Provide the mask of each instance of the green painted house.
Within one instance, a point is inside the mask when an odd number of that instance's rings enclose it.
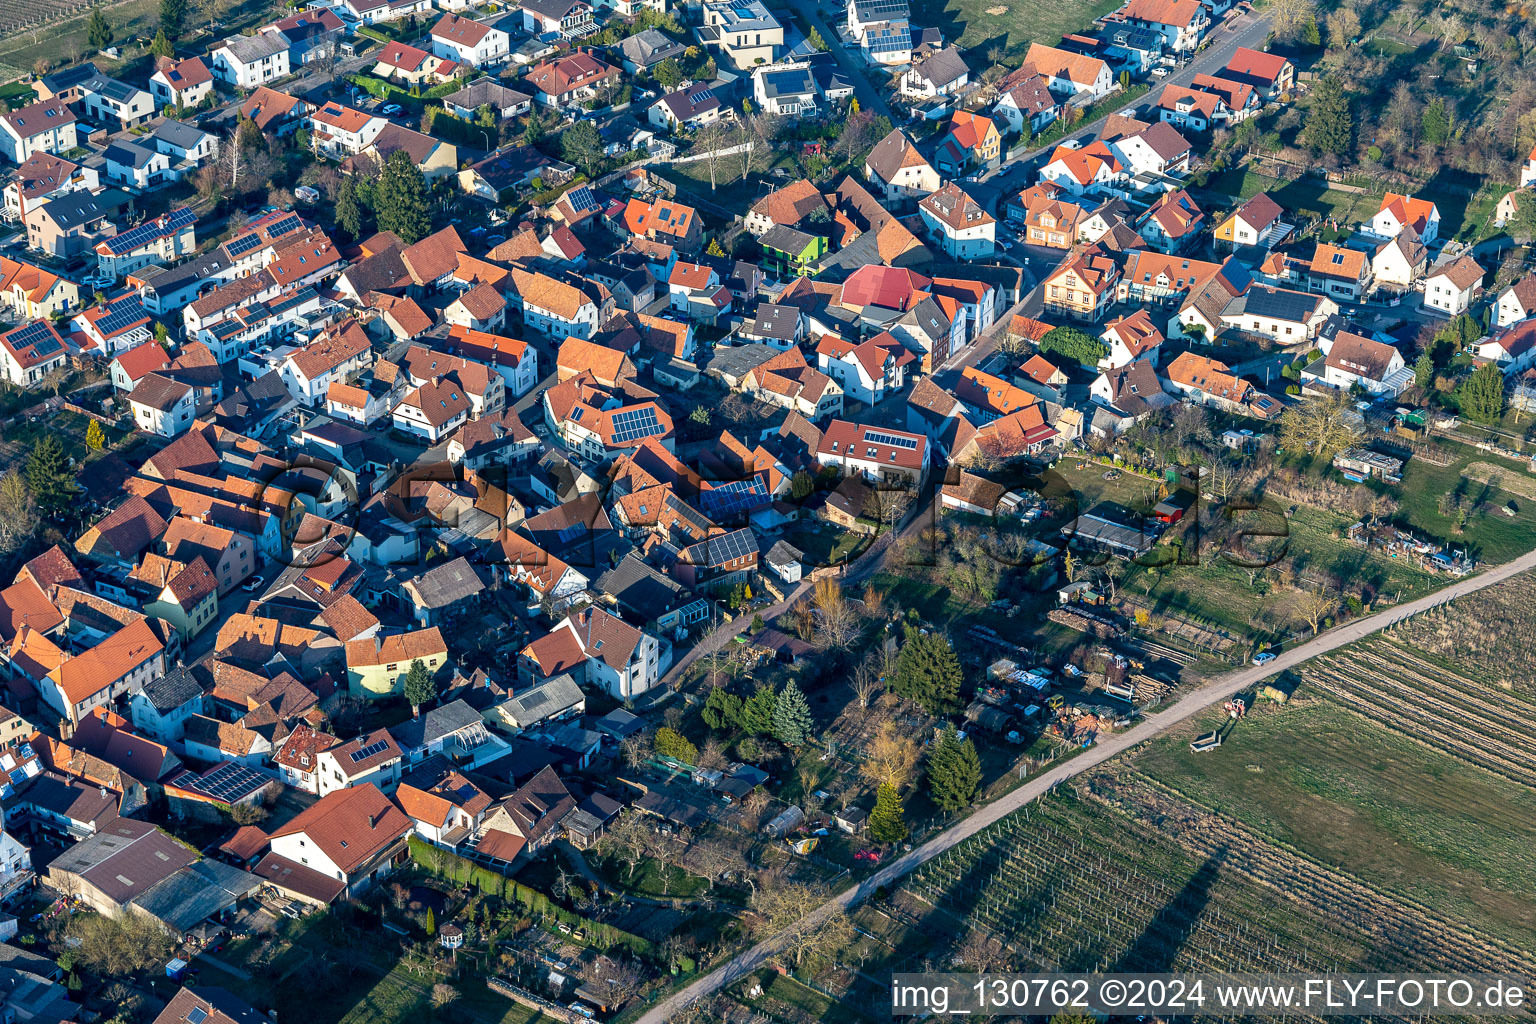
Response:
[[[826,236],[812,235],[784,225],[775,225],[758,239],[763,250],[763,268],[770,275],[780,280],[791,277],[811,276],[815,273],[811,266],[827,253],[828,241]]]

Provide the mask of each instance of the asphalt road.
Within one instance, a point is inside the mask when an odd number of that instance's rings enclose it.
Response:
[[[1086,751],[1031,780],[893,862],[855,886],[841,892],[811,914],[814,925],[861,902],[879,887],[890,885],[919,866],[1050,792],[1053,788],[1158,735],[1274,675],[1376,633],[1396,623],[1458,597],[1474,593],[1536,566],[1535,550],[1505,564],[1455,582],[1434,594],[1352,622],[1292,648],[1262,667],[1248,666],[1223,675],[1193,690],[1133,728],[1100,741]],[[718,991],[767,963],[783,946],[787,938],[781,932],[760,942],[650,1009],[636,1024],[666,1024],[688,1004]]]
[[[1269,18],[1264,14],[1245,13],[1236,19],[1227,19],[1210,36],[1210,45],[1187,65],[1168,77],[1150,79],[1152,91],[1112,113],[1134,115],[1141,104],[1151,102],[1168,85],[1188,86],[1196,74],[1213,74],[1225,67],[1239,47],[1261,49],[1269,31]],[[1096,137],[1107,115],[1079,127],[1076,131],[1052,144],[1032,150],[1013,161],[1003,164],[982,176],[982,180],[990,181],[1006,190],[1021,189],[1033,181],[1035,159],[1071,139],[1085,144]]]

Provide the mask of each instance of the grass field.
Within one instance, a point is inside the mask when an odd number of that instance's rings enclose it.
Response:
[[[910,9],[914,24],[937,27],[943,31],[946,39],[984,56],[995,45],[1001,46],[1012,56],[1021,56],[1033,40],[1054,46],[1062,35],[1083,31],[1094,19],[1118,8],[1118,0],[1072,0],[1055,4],[1046,0],[917,0]]]
[[[1367,883],[1452,914],[1483,931],[1528,946],[1536,937],[1536,906],[1528,898],[1536,883],[1536,863],[1528,854],[1536,835],[1536,792],[1427,747],[1371,719],[1345,710],[1333,700],[1313,700],[1305,676],[1295,703],[1282,709],[1263,705],[1241,722],[1217,751],[1194,755],[1187,744],[1192,735],[1220,724],[1219,713],[1194,722],[1150,746],[1133,761],[1137,768],[1199,804]]]
[[[1526,500],[1521,495],[1469,479],[1462,474],[1462,469],[1471,463],[1493,461],[1507,466],[1506,472],[1513,478],[1525,473],[1520,466],[1465,449],[1468,453],[1447,467],[1438,467],[1419,459],[1410,459],[1404,466],[1403,483],[1396,488],[1401,515],[1417,530],[1458,547],[1465,546],[1479,561],[1504,562],[1536,547],[1536,502]],[[1462,534],[1455,533],[1455,520],[1440,512],[1440,498],[1446,494],[1459,495],[1469,516]],[[1499,510],[1512,499],[1518,512],[1514,518],[1507,517]]]

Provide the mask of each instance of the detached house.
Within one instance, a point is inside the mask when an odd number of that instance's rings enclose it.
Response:
[[[213,74],[199,56],[178,61],[163,57],[158,59],[156,72],[149,79],[149,90],[159,107],[179,107],[185,110],[193,108],[213,92]]]
[[[1389,192],[1384,197],[1378,211],[1361,231],[1381,240],[1389,240],[1396,237],[1406,228],[1412,228],[1424,245],[1431,245],[1438,237],[1440,214],[1436,205],[1430,201]]]
[[[966,111],[956,111],[951,118],[936,153],[936,162],[939,172],[955,177],[974,169],[991,167],[1000,158],[1001,136],[994,122],[989,118]]]
[[[290,49],[287,41],[280,33],[264,33],[252,36],[236,36],[228,38],[211,53],[213,75],[242,90],[250,90],[286,77],[291,74]]]
[[[1180,53],[1192,53],[1203,39],[1211,24],[1209,9],[1199,0],[1129,0],[1114,16],[1127,24],[1159,33],[1170,50]]]
[[[1061,263],[1042,283],[1045,296],[1045,308],[1059,315],[1092,322],[1099,320],[1113,300],[1121,268],[1095,244],[1075,253]]]
[[[498,63],[507,59],[510,54],[510,36],[503,30],[492,25],[447,13],[432,28],[430,34],[432,52],[437,56],[475,67]]]
[[[1482,292],[1485,270],[1470,256],[1462,256],[1454,261],[1434,267],[1424,279],[1424,308],[1453,317],[1468,310]]]
[[[1218,246],[1224,245],[1230,248],[1251,246],[1258,247],[1271,247],[1282,241],[1292,231],[1292,226],[1283,220],[1284,211],[1276,202],[1264,193],[1258,193],[1249,199],[1215,229],[1214,239]]]
[[[77,147],[76,116],[65,103],[55,99],[32,104],[0,115],[0,152],[15,164],[21,164],[37,154],[59,154]]]
[[[1171,254],[1185,250],[1199,234],[1204,225],[1205,216],[1185,189],[1167,194],[1150,208],[1138,224],[1138,232],[1147,244],[1160,251]]]
[[[384,637],[376,636],[348,641],[345,646],[349,693],[371,699],[401,694],[404,678],[416,661],[420,661],[434,674],[448,662],[448,647],[437,627]]]
[[[389,123],[384,117],[366,114],[332,100],[311,111],[308,117],[312,145],[316,154],[338,160],[360,153],[372,145]]]
[[[519,658],[526,670],[548,679],[563,670],[547,672],[548,665],[576,663],[587,683],[601,688],[611,696],[626,702],[657,685],[671,664],[671,646],[606,611],[590,606],[569,614],[549,634],[525,648]]]
[[[306,406],[315,407],[323,405],[331,382],[342,381],[371,362],[371,344],[367,334],[355,320],[350,319],[341,324],[334,326],[314,342],[294,352],[283,361],[280,370],[284,381],[295,400]]]
[[[659,128],[688,129],[698,128],[718,120],[723,105],[707,83],[695,83],[664,96],[649,109],[648,118],[650,123]]]
[[[139,619],[112,633],[95,645],[66,660],[36,682],[41,700],[74,726],[95,708],[108,705],[127,693],[139,691],[150,681],[164,674],[164,645],[145,619]]]
[[[1495,326],[1507,327],[1536,315],[1536,275],[1527,275],[1504,289],[1497,299]]]
[[[359,895],[407,860],[406,839],[412,829],[412,821],[373,784],[331,792],[271,833],[270,850],[253,871],[284,891],[292,892],[312,902],[329,903],[339,897]]]
[[[837,382],[847,397],[873,405],[900,391],[905,385],[907,368],[917,361],[917,356],[886,331],[860,343],[852,343],[832,334],[823,335],[816,347],[817,368]]]
[[[1033,66],[1045,79],[1050,91],[1067,97],[1085,94],[1095,99],[1108,95],[1114,85],[1114,80],[1108,64],[1098,58],[1038,43],[1032,43],[1024,58],[1024,67]]]
[[[1249,85],[1266,101],[1278,99],[1282,94],[1292,91],[1295,85],[1295,66],[1291,61],[1281,55],[1254,50],[1246,47],[1239,47],[1221,73],[1221,77]]]
[[[1186,351],[1173,360],[1167,371],[1168,382],[1175,392],[1198,404],[1211,406],[1227,412],[1242,414],[1247,412],[1253,387],[1231,373],[1227,364]]]
[[[581,105],[617,83],[620,73],[588,51],[577,51],[539,65],[529,71],[525,80],[535,91],[534,95],[536,102],[558,109],[567,109]]]
[[[834,420],[823,431],[815,453],[816,461],[823,466],[834,466],[848,476],[859,476],[870,482],[907,487],[920,485],[926,477],[930,462],[928,438],[919,434]]]
[[[1040,131],[1056,119],[1063,105],[1050,90],[1050,80],[1032,67],[1024,67],[1007,75],[997,85],[999,97],[991,110],[1008,128],[1010,133],[1021,134],[1027,122],[1032,133]]]
[[[39,319],[0,334],[0,377],[20,387],[27,387],[42,380],[67,362],[69,353],[62,339],[49,320]]]
[[[1364,298],[1371,280],[1371,262],[1366,252],[1320,243],[1315,252],[1308,269],[1309,288],[1340,301],[1358,302]]]
[[[969,70],[956,46],[950,45],[912,63],[909,69],[900,77],[899,90],[902,95],[921,98],[950,95],[963,89],[969,82]]]
[[[896,129],[879,142],[866,157],[864,168],[865,177],[887,201],[926,196],[937,190],[942,183],[938,172],[903,131]]]
[[[1314,377],[1310,372],[1304,374],[1304,379],[1318,380],[1330,387],[1346,391],[1358,386],[1371,395],[1384,395],[1395,397],[1413,382],[1413,374],[1405,368],[1405,360],[1396,348],[1347,331],[1340,331],[1328,349],[1321,378]]]
[[[952,182],[920,201],[919,212],[928,231],[946,254],[957,259],[971,259],[993,255],[996,247],[996,221],[983,207]]]
[[[1161,344],[1165,339],[1162,332],[1155,324],[1148,310],[1142,309],[1128,316],[1123,316],[1109,322],[1099,336],[1108,347],[1108,351],[1098,364],[1100,369],[1113,369],[1144,359],[1155,366],[1158,360]]]

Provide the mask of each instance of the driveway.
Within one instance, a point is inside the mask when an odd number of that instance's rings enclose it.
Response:
[[[893,124],[900,120],[893,115],[883,96],[871,85],[866,76],[868,66],[858,57],[852,56],[840,41],[840,35],[829,26],[815,7],[807,3],[798,10],[816,30],[827,44],[830,52],[843,70],[849,73],[860,108],[891,118]]]
[[[898,859],[865,880],[834,897],[811,914],[812,926],[856,905],[882,886],[888,886],[923,864],[1050,792],[1053,788],[1154,737],[1278,673],[1372,635],[1392,625],[1458,597],[1474,593],[1536,566],[1535,550],[1505,564],[1456,582],[1433,594],[1347,624],[1290,649],[1262,667],[1248,666],[1225,674],[1185,694],[1161,712],[1124,732],[1108,737],[1076,757],[1040,775]],[[716,992],[767,963],[784,946],[787,936],[779,932],[741,953],[677,993],[657,1004],[637,1020],[637,1024],[665,1024],[689,1003]]]

